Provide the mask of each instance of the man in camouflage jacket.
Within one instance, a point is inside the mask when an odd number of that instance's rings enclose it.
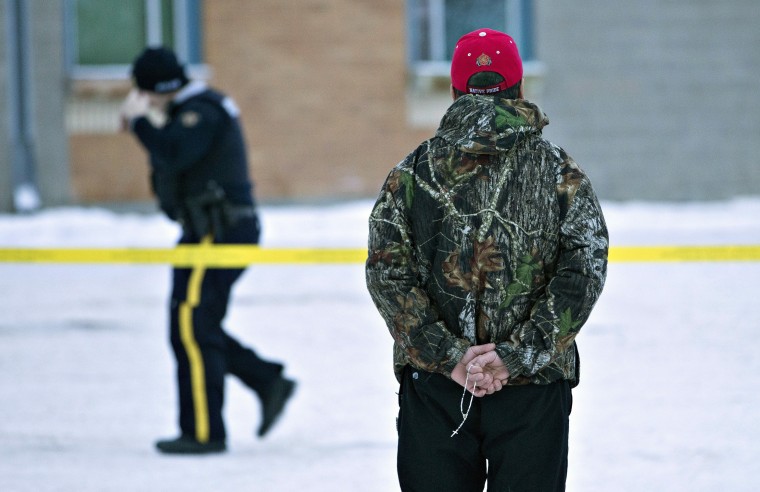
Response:
[[[575,339],[603,289],[606,272],[608,239],[603,215],[588,177],[563,150],[542,138],[541,131],[549,120],[536,105],[522,99],[522,65],[511,37],[483,28],[461,38],[452,60],[452,83],[455,100],[443,118],[434,137],[421,144],[390,172],[371,214],[366,278],[368,289],[394,340],[394,371],[401,385],[400,395],[398,473],[403,490],[483,490],[487,463],[489,490],[564,490],[567,461],[567,424],[571,401],[570,388],[578,383],[579,365]],[[484,86],[471,84],[481,71],[500,74],[504,81]],[[477,397],[472,408],[478,414],[468,420],[462,385]],[[511,99],[506,88],[519,91]],[[464,420],[460,431],[450,434]]]

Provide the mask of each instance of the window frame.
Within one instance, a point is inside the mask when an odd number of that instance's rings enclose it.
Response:
[[[407,67],[410,74],[417,78],[449,77],[451,60],[446,57],[447,50],[445,26],[446,22],[446,9],[445,0],[426,0],[427,7],[419,5],[417,0],[406,0],[407,36]],[[533,11],[533,0],[503,0],[506,31],[515,39],[523,59],[524,71],[527,76],[539,76],[543,74],[544,70],[543,64],[536,59],[533,24],[534,20]],[[428,49],[431,55],[427,60],[419,59],[420,34],[417,29],[414,9],[427,9],[427,17],[430,23]]]
[[[204,78],[208,70],[202,59],[202,29],[201,22],[202,0],[172,0],[173,17],[172,24],[173,48],[180,60],[186,63],[191,76],[195,78]],[[65,65],[68,76],[71,80],[120,80],[129,79],[131,64],[114,64],[84,65],[78,63],[78,37],[77,0],[64,0]],[[145,24],[146,38],[143,46],[155,46],[163,43],[162,15],[161,0],[142,0],[145,4]]]

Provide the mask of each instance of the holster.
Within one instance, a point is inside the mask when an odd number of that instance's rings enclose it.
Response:
[[[182,205],[182,210],[179,219],[184,231],[196,237],[201,238],[209,234],[213,235],[215,241],[221,238],[227,226],[224,219],[224,210],[226,203],[226,197],[223,189],[216,182],[209,182],[205,191],[197,195],[185,199]]]
[[[235,225],[240,219],[255,217],[256,213],[255,208],[250,205],[234,205],[229,202],[223,189],[215,182],[211,180],[203,193],[188,198],[184,201],[179,221],[185,232],[199,238],[212,234],[216,243],[221,240],[226,230]]]

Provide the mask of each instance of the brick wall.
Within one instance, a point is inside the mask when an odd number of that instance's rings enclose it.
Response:
[[[405,107],[405,55],[404,8],[402,0],[302,0],[294,3],[277,0],[228,0],[224,2],[206,2],[205,23],[206,58],[213,69],[212,83],[233,96],[241,107],[250,150],[251,163],[261,197],[286,199],[374,195],[391,166],[401,159],[421,137],[407,131]]]

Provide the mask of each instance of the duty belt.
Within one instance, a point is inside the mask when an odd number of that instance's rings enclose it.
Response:
[[[225,208],[229,218],[233,223],[239,220],[249,218],[255,218],[257,214],[256,206],[252,205],[229,205]]]

